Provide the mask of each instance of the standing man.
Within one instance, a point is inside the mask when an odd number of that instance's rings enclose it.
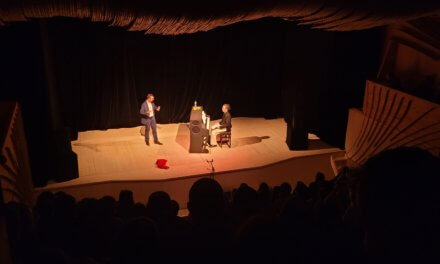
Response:
[[[218,140],[218,138],[217,138],[220,133],[226,132],[230,132],[232,127],[231,120],[231,115],[229,112],[231,108],[229,104],[223,104],[222,109],[223,114],[222,118],[219,123],[212,126],[212,134],[216,139],[217,142]],[[209,144],[211,145],[209,146],[215,146],[213,145]]]
[[[163,145],[158,139],[155,115],[155,111],[160,111],[160,106],[156,106],[153,102],[154,102],[154,95],[152,94],[148,94],[147,97],[146,101],[142,104],[140,111],[141,117],[142,115],[141,122],[141,123],[145,125],[145,139],[146,145],[150,146],[149,145],[149,135],[150,127],[151,127],[154,139],[154,143],[159,145]]]

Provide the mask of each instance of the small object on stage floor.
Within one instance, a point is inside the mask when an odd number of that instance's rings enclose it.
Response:
[[[167,160],[165,159],[157,159],[156,164],[158,168],[163,169],[169,169],[169,166],[167,166]]]

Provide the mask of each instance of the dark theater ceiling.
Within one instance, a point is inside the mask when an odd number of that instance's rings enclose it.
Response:
[[[414,0],[270,0],[217,0],[199,1],[187,0],[177,1],[163,0],[159,1],[137,0],[0,0],[0,26],[15,22],[39,18],[66,17],[85,19],[95,22],[104,22],[112,26],[123,27],[130,31],[142,31],[148,34],[164,34],[171,35],[207,31],[217,27],[224,26],[243,21],[255,20],[266,17],[275,17],[295,21],[299,24],[303,24],[322,29],[343,31],[352,30],[360,30],[430,16],[438,16],[440,12],[440,1]]]

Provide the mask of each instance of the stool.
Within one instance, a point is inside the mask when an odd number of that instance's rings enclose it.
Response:
[[[219,137],[217,141],[219,146],[222,147],[225,143],[230,149],[231,147],[231,132],[229,131],[225,131],[227,132],[223,132],[219,134],[218,133],[218,138]]]

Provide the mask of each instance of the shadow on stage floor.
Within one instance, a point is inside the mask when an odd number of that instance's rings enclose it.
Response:
[[[179,124],[176,136],[175,141],[179,145],[184,149],[187,150],[189,149],[189,144],[190,134],[188,124],[184,123],[180,124]],[[268,136],[251,136],[238,138],[234,138],[232,133],[232,148],[248,145],[256,144],[261,142],[266,139],[267,139],[271,138]]]

